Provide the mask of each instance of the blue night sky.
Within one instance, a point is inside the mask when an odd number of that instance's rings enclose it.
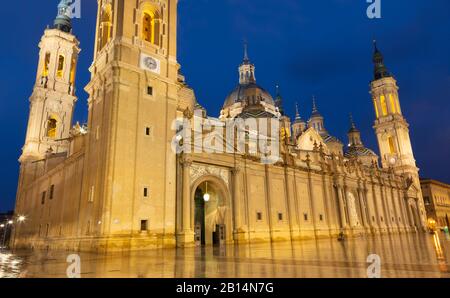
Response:
[[[237,83],[237,68],[242,59],[242,45],[244,39],[248,40],[250,59],[255,63],[258,83],[273,94],[276,84],[280,84],[286,111],[293,117],[295,102],[299,101],[302,118],[308,118],[311,110],[311,95],[316,95],[320,112],[324,115],[327,130],[345,142],[349,125],[348,114],[352,112],[367,146],[377,150],[376,141],[372,127],[374,116],[369,90],[369,83],[372,78],[372,39],[376,38],[389,69],[397,78],[400,88],[400,100],[405,117],[411,125],[411,137],[421,175],[450,182],[450,124],[450,0],[421,1],[405,0],[382,0],[382,20],[369,20],[366,15],[367,4],[364,0],[179,0],[179,43],[178,58],[189,85],[194,88],[199,102],[206,107],[211,116],[217,116],[225,98]],[[59,0],[23,0],[18,7],[17,2],[3,1],[0,22],[3,43],[0,48],[0,133],[4,142],[0,148],[2,159],[0,186],[0,210],[12,209],[14,205],[19,165],[18,160],[25,137],[29,104],[28,99],[32,91],[38,59],[38,43],[47,25],[51,25],[56,14],[56,6]],[[82,0],[82,18],[74,21],[74,32],[81,41],[82,52],[78,66],[77,89],[78,102],[73,121],[87,122],[87,95],[83,90],[90,77],[88,68],[92,61],[96,10],[96,0]]]

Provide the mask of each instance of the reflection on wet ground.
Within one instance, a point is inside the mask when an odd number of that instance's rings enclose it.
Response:
[[[79,253],[81,260],[81,277],[161,277],[165,278],[180,277],[212,278],[225,277],[250,277],[261,278],[272,277],[276,278],[291,277],[367,277],[367,257],[372,254],[381,256],[381,277],[450,277],[450,236],[440,233],[434,236],[426,234],[391,235],[350,239],[340,243],[335,239],[326,239],[305,241],[262,244],[263,243],[217,248],[160,249],[151,251],[105,254]],[[0,253],[0,277],[66,277],[66,270],[69,265],[66,261],[67,256],[76,252],[35,252]]]

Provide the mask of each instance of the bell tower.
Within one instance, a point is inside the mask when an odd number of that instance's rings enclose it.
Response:
[[[45,157],[46,152],[59,153],[68,151],[68,139],[73,115],[74,105],[77,99],[75,95],[75,78],[77,61],[80,50],[77,38],[73,35],[68,1],[62,0],[58,6],[58,14],[52,28],[46,29],[39,44],[40,50],[38,68],[33,92],[30,98],[30,111],[25,143],[20,160],[22,164],[32,161],[40,160]]]
[[[387,168],[393,167],[396,172],[400,174],[407,172],[417,175],[418,171],[414,157],[409,134],[409,125],[403,116],[401,110],[397,83],[384,64],[384,59],[375,42],[374,44],[375,48],[373,61],[375,65],[374,75],[374,79],[371,84],[371,92],[375,110],[376,118],[374,126],[379,145],[382,167]]]
[[[179,74],[180,67],[177,61],[177,0],[154,0],[140,1],[118,0],[98,0],[98,9],[94,59],[91,69],[91,81],[85,89],[89,94],[88,107],[89,111],[88,124],[89,134],[86,151],[86,163],[87,167],[84,184],[85,209],[90,211],[83,222],[102,222],[96,228],[98,234],[103,236],[110,243],[115,236],[141,233],[143,228],[154,236],[152,241],[160,245],[175,244],[176,176],[176,156],[170,145],[175,133],[172,129],[172,123],[183,110],[179,105],[178,94],[182,84]]]
[[[421,225],[424,225],[425,219],[424,207],[420,184],[419,173],[414,156],[409,133],[409,125],[403,116],[400,104],[397,82],[393,76],[388,70],[384,63],[384,58],[382,54],[379,50],[374,40],[374,53],[373,57],[374,69],[374,79],[371,83],[371,93],[375,111],[376,118],[374,127],[379,146],[382,168],[387,169],[392,168],[395,173],[399,175],[403,175],[408,181],[408,189],[414,188],[416,199],[418,214],[421,220]],[[418,222],[415,226],[419,226]]]

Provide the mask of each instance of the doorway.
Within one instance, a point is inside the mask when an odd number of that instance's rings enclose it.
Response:
[[[215,183],[210,181],[205,181],[196,188],[194,198],[194,222],[195,242],[196,246],[217,246],[224,245],[227,239],[226,232],[226,210],[225,201],[222,193]]]

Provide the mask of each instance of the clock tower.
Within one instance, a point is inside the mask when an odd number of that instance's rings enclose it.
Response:
[[[175,133],[172,129],[172,123],[185,108],[179,104],[178,93],[181,87],[177,57],[177,0],[156,0],[140,1],[118,0],[98,0],[98,8],[94,60],[90,69],[92,77],[85,90],[89,93],[88,138],[86,146],[86,167],[83,192],[86,199],[83,204],[88,211],[84,222],[101,222],[97,232],[108,239],[106,245],[124,235],[139,234],[143,225],[154,237],[152,239],[160,245],[175,245],[176,155],[172,152],[170,144]]]
[[[420,183],[419,173],[414,156],[409,133],[409,125],[403,116],[400,104],[397,82],[385,65],[383,56],[374,41],[374,54],[373,58],[374,66],[374,79],[371,83],[371,93],[375,111],[376,118],[374,127],[379,146],[382,168],[387,169],[391,169],[397,174],[404,176],[407,182],[408,191],[407,196],[412,212],[410,215],[410,219],[416,227],[421,228],[425,225],[425,212]]]

